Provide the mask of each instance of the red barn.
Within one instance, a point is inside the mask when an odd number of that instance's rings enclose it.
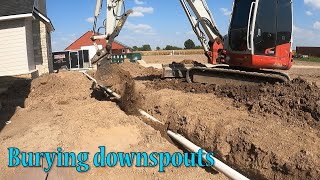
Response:
[[[90,39],[93,33],[92,31],[89,31],[87,32],[74,42],[65,49],[67,51],[90,50],[89,51],[90,60],[95,54],[96,52],[96,50],[91,39]],[[121,54],[132,53],[133,51],[133,49],[117,41],[114,41],[112,44],[112,53],[115,54]],[[99,48],[105,47],[106,45],[106,41],[102,40],[97,40],[96,43],[98,44]]]

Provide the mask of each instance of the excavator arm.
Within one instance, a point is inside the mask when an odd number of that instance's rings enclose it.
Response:
[[[124,0],[105,0],[106,8],[106,19],[105,19],[102,27],[97,28],[98,17],[100,16],[103,5],[104,0],[96,0],[96,7],[94,17],[93,33],[92,40],[96,48],[97,52],[96,56],[92,60],[93,65],[98,62],[105,57],[111,55],[111,47],[114,40],[119,34],[127,18],[132,11],[132,10],[125,11],[125,7]],[[204,49],[205,53],[209,60],[216,59],[212,57],[212,47],[214,43],[222,45],[222,41],[223,37],[218,30],[217,26],[205,0],[179,0],[186,14],[191,25],[193,30],[197,36],[201,44]],[[97,44],[94,42],[97,40],[107,40],[107,46],[102,49],[99,49]],[[103,33],[100,32],[101,29],[105,29]]]
[[[103,5],[103,0],[97,0],[96,3],[96,7],[94,17],[93,34],[91,38],[94,44],[97,51],[96,55],[91,60],[92,64],[94,64],[98,63],[102,60],[110,61],[111,60],[112,50],[112,44],[117,36],[119,35],[128,17],[133,11],[131,10],[126,11],[125,9],[124,0],[106,0],[106,17],[107,17],[103,22],[103,26],[98,28],[97,30],[97,28],[98,16],[99,18]],[[106,47],[101,48],[100,50],[97,44],[96,44],[95,40],[106,40]],[[104,32],[103,34],[99,31],[104,28]]]
[[[222,46],[222,42],[223,38],[219,31],[215,22],[212,14],[207,5],[206,0],[180,0],[180,2],[186,14],[191,25],[193,30],[197,36],[201,44],[204,49],[205,53],[208,58],[212,63],[212,47],[214,43],[219,44]]]

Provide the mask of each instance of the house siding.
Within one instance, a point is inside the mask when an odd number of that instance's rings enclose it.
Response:
[[[16,75],[20,74],[29,73],[28,59],[27,52],[26,32],[25,25],[25,19],[20,20],[2,21],[0,24],[0,38],[1,36],[0,43],[0,76],[5,76]]]
[[[32,19],[26,19],[25,22],[26,35],[27,51],[28,61],[28,65],[29,71],[32,71],[36,69],[35,62],[34,54],[33,39],[32,21]]]

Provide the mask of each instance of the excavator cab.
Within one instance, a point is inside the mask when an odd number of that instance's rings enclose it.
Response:
[[[235,0],[234,3],[233,11],[228,34],[227,61],[226,61],[230,66],[243,67],[257,69],[281,69],[286,70],[291,68],[292,64],[292,53],[291,49],[293,24],[292,19],[292,0]]]

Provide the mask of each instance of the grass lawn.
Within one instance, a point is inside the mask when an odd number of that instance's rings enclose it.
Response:
[[[307,58],[294,58],[295,61],[302,61],[315,62],[319,62],[320,64],[320,57],[311,57]]]

